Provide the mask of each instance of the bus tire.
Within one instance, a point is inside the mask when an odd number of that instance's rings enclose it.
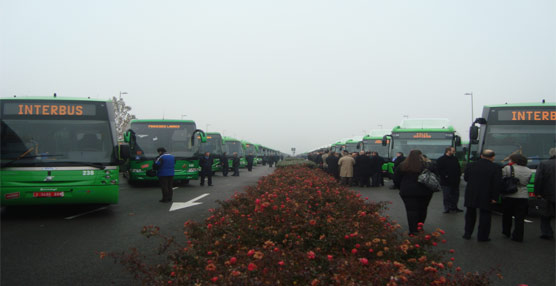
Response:
[[[189,179],[185,179],[183,180],[182,181],[183,186],[184,185],[188,185],[190,180]]]

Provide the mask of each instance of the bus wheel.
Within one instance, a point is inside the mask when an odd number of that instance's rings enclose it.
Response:
[[[189,179],[184,179],[186,180],[182,180],[182,184],[184,185],[188,185],[189,183]]]
[[[138,182],[136,180],[132,180],[132,179],[128,177],[128,180],[127,181],[129,185],[134,187],[138,186]]]

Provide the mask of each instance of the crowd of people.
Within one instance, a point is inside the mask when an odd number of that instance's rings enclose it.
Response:
[[[464,211],[458,207],[460,183],[462,175],[466,183],[464,199],[465,215],[464,239],[471,239],[478,218],[477,241],[483,242],[490,241],[491,217],[494,206],[501,202],[502,218],[502,234],[513,241],[522,242],[524,235],[524,223],[529,207],[529,192],[526,185],[530,182],[533,171],[527,167],[528,158],[516,152],[508,157],[508,164],[502,167],[494,161],[496,153],[492,150],[484,150],[477,161],[467,164],[465,171],[461,169],[459,160],[455,156],[455,148],[447,147],[444,154],[433,162],[418,150],[412,150],[406,158],[403,153],[397,153],[394,160],[393,188],[398,189],[405,207],[410,236],[421,230],[426,220],[428,207],[434,191],[418,180],[425,169],[436,175],[442,190],[444,213],[459,213]],[[344,185],[350,186],[369,187],[384,186],[384,176],[391,175],[381,167],[386,161],[375,152],[350,153],[343,151],[342,156],[334,152],[324,151],[309,154],[308,158]],[[541,239],[554,240],[554,234],[551,224],[551,219],[554,215],[556,190],[556,147],[549,150],[550,159],[540,163],[536,171],[534,194],[537,199],[546,201],[545,206],[546,210],[540,214],[541,222]],[[515,193],[502,193],[504,178],[515,177],[518,183]]]

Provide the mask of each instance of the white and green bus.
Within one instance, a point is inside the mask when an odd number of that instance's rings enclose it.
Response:
[[[124,145],[118,145],[114,119],[114,109],[111,101],[71,98],[60,98],[55,97],[4,98],[0,99],[1,134],[1,165],[0,176],[1,202],[2,206],[56,204],[114,204],[118,202],[119,194],[119,167],[128,153]]]

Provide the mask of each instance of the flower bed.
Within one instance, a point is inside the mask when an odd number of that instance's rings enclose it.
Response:
[[[148,236],[159,236],[165,239],[160,249],[169,253],[163,264],[147,265],[140,254],[135,251],[124,255],[111,254],[147,285],[489,285],[488,275],[464,273],[440,252],[434,249],[435,245],[443,242],[443,231],[439,229],[429,234],[422,233],[411,238],[399,231],[400,226],[391,222],[381,214],[384,205],[369,202],[358,194],[338,185],[334,179],[319,170],[299,166],[277,169],[275,173],[261,179],[256,187],[249,187],[246,192],[236,194],[229,200],[221,203],[221,207],[212,211],[211,216],[202,223],[188,221],[184,225],[184,237],[183,242],[161,235],[156,227],[145,227],[142,232]]]
[[[300,166],[305,166],[311,168],[315,168],[316,164],[313,162],[305,159],[297,158],[287,158],[275,164],[277,168],[284,167]]]

